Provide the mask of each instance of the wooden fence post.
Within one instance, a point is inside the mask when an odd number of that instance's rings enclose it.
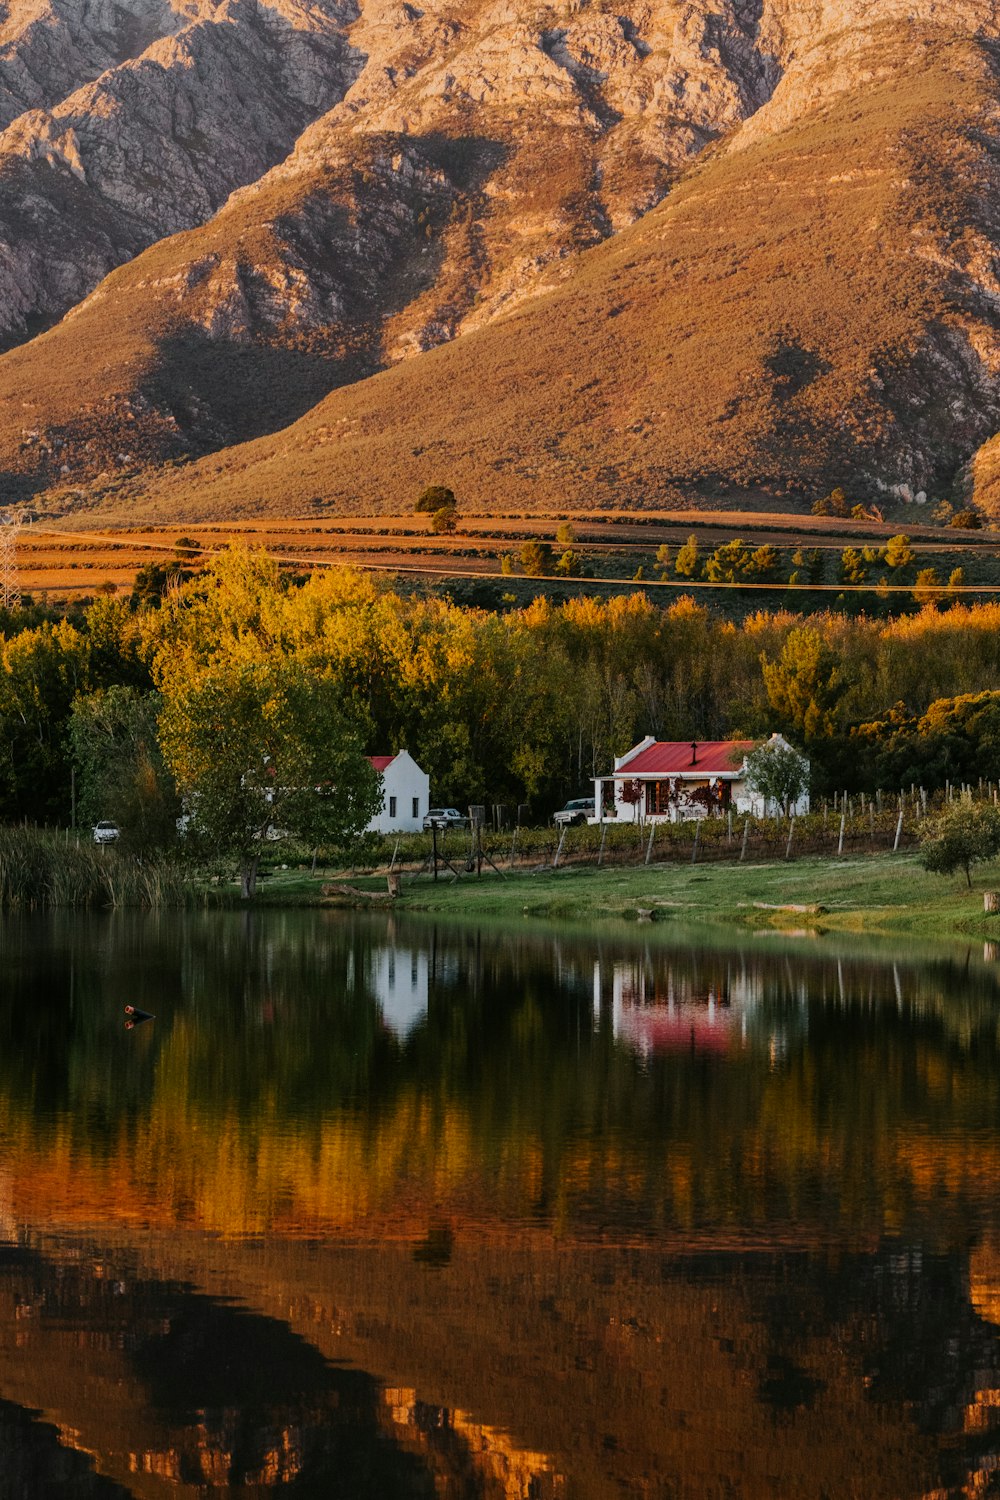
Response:
[[[648,867],[651,861],[656,826],[655,822],[651,822],[649,839],[647,845],[645,857],[645,863]]]
[[[553,869],[557,869],[566,836],[567,829],[565,823],[561,830],[558,846],[553,862]]]
[[[790,858],[796,819],[794,815],[791,818],[785,856],[786,861]]]
[[[602,821],[602,831],[597,863],[599,868],[602,866],[605,848],[607,829],[607,823]]]
[[[695,833],[694,842],[691,859],[692,864],[696,863],[698,854],[700,833],[701,820],[696,818],[695,825]]]
[[[846,818],[846,813],[842,811],[840,826],[839,839],[837,853],[839,857],[843,852]]]
[[[898,852],[903,828],[904,815],[902,805],[899,811],[895,837],[893,848],[893,853]]]
[[[744,862],[746,854],[748,842],[750,823],[750,818],[748,815],[745,820],[740,858],[740,862]]]

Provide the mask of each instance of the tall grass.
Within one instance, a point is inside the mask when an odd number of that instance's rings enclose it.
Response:
[[[156,907],[182,904],[186,895],[181,872],[176,865],[159,858],[141,858],[105,846],[99,847],[56,832],[18,827],[0,827],[0,909],[25,909],[49,907]]]

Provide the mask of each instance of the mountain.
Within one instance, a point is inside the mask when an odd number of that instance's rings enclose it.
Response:
[[[46,23],[79,63],[70,94],[23,110],[0,134],[0,306],[9,344],[69,307],[61,322],[0,356],[0,461],[8,494],[47,492],[50,507],[113,501],[158,517],[400,508],[424,482],[448,482],[478,509],[690,503],[798,506],[839,482],[864,497],[967,493],[977,452],[1000,429],[997,145],[999,0],[707,0],[627,6],[501,0],[429,6],[374,0],[359,9],[281,0],[91,6],[85,46],[52,1]],[[33,33],[25,18],[0,30],[0,73]],[[83,57],[116,59],[87,82]]]

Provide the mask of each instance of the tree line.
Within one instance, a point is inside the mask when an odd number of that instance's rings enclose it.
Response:
[[[238,725],[251,713],[271,714],[266,748],[256,745],[262,768],[293,735],[281,728],[281,714],[311,721],[329,740],[374,754],[407,748],[429,774],[436,802],[529,803],[540,817],[613,767],[613,759],[646,734],[665,739],[762,738],[777,729],[810,756],[814,793],[1000,778],[1000,604],[934,606],[894,619],[757,610],[738,624],[685,597],[661,609],[640,593],[600,600],[585,596],[558,604],[539,598],[525,608],[501,613],[469,608],[348,569],[332,569],[291,581],[266,554],[235,548],[151,601],[102,598],[67,619],[22,610],[0,622],[0,819],[67,824],[76,801],[77,822],[118,815],[151,843],[169,837],[176,823],[177,779],[194,778],[195,742],[207,723],[226,727],[233,755],[240,756]],[[210,736],[198,752],[206,768],[220,752]],[[301,740],[297,784],[313,773]],[[260,769],[260,792],[276,775]]]

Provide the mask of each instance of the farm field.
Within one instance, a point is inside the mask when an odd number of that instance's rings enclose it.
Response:
[[[23,527],[16,551],[21,588],[33,594],[55,599],[130,589],[138,569],[151,562],[195,561],[236,541],[267,549],[299,573],[339,563],[424,578],[506,578],[499,559],[530,538],[555,543],[558,521],[550,517],[462,515],[456,533],[440,537],[431,532],[428,518],[411,514],[360,521],[356,518],[264,520],[160,526],[97,525],[91,517],[54,522],[45,518]],[[955,531],[900,521],[832,521],[828,518],[752,513],[657,512],[584,514],[565,516],[575,531],[573,546],[596,581],[627,583],[642,566],[644,585],[682,591],[698,586],[680,577],[661,585],[654,573],[656,550],[663,543],[676,549],[694,533],[706,554],[733,537],[790,551],[802,545],[837,554],[846,546],[878,544],[904,528],[915,550],[948,567],[977,564],[993,577],[989,564],[1000,555],[1000,537],[993,532]]]

